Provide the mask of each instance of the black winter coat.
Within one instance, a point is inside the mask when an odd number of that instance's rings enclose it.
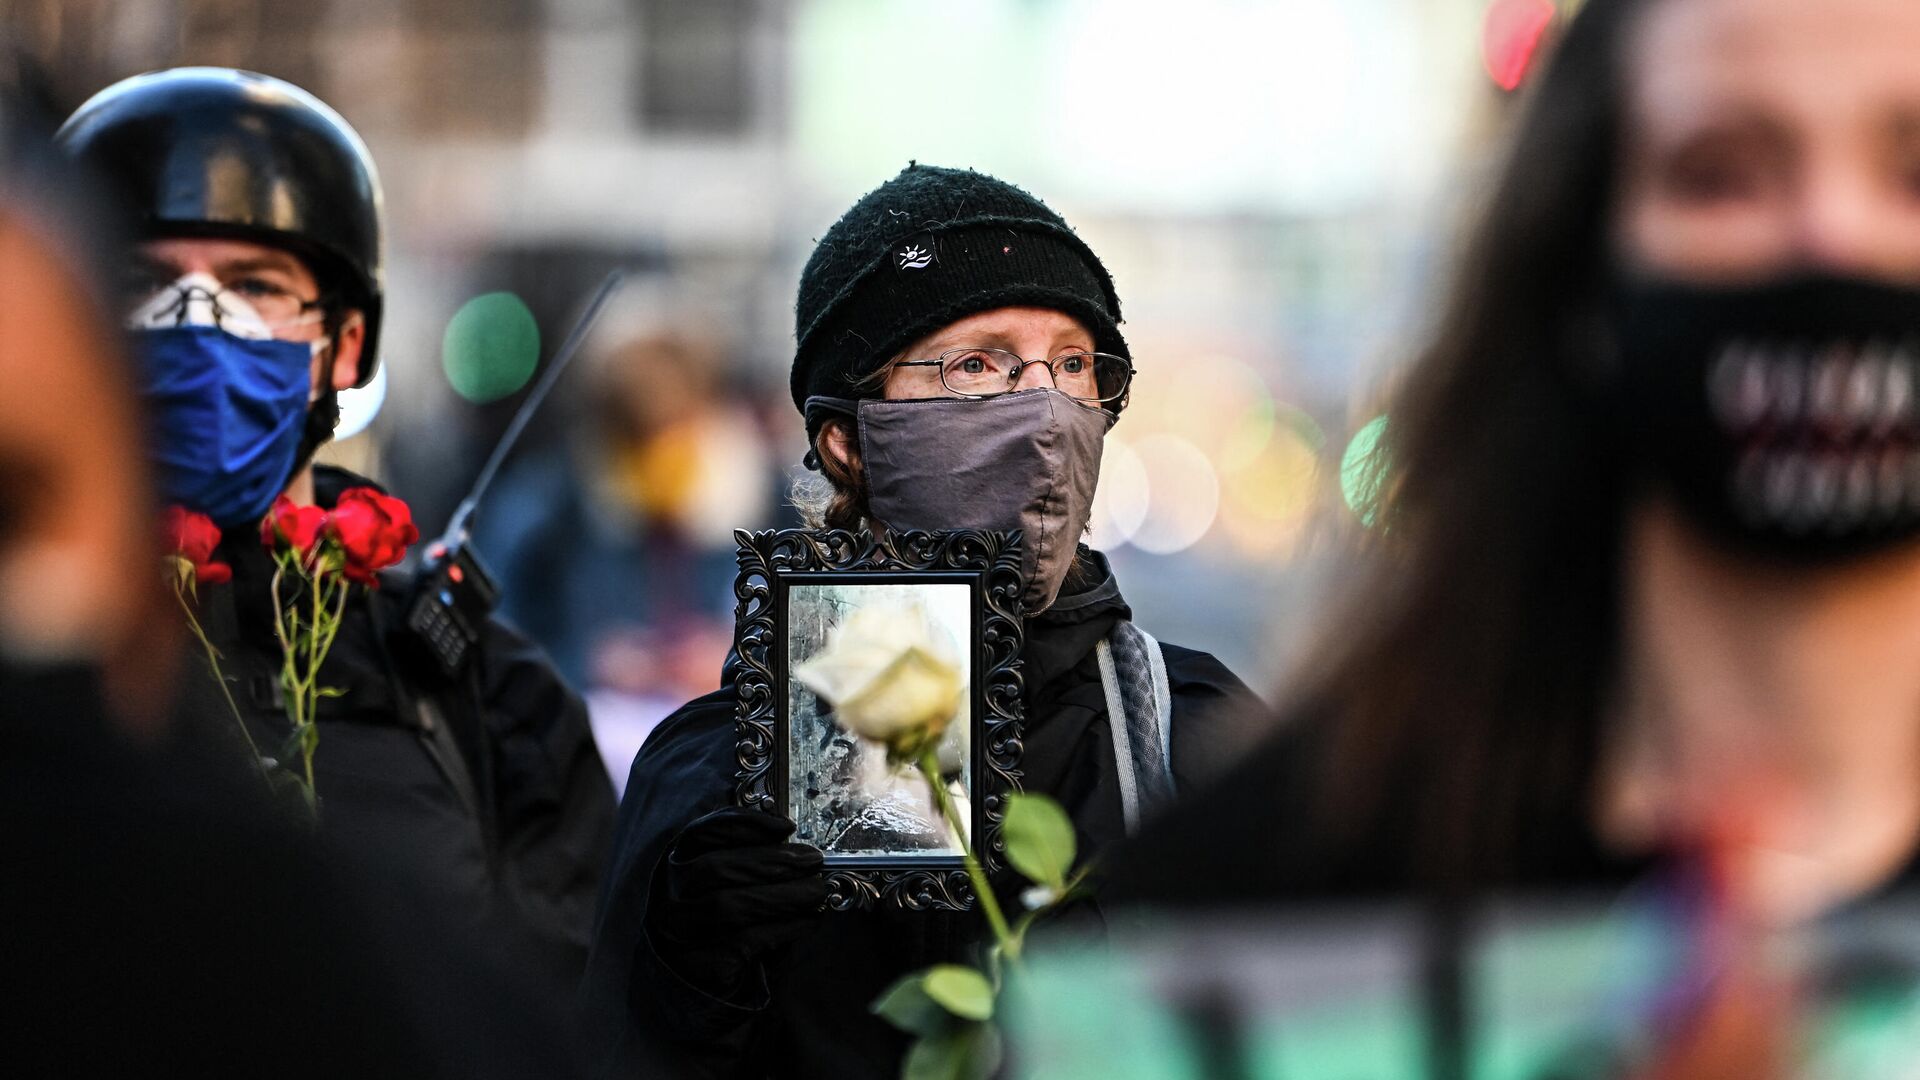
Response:
[[[879,911],[822,914],[816,933],[768,961],[765,993],[750,1000],[715,999],[660,963],[643,931],[655,867],[683,825],[732,801],[735,778],[735,698],[728,686],[683,707],[654,730],[634,762],[620,817],[586,988],[596,1039],[589,1056],[609,1064],[609,1076],[833,1078],[839,1080],[897,1078],[908,1038],[867,1011],[874,999],[899,976],[939,961],[965,961],[986,932],[979,914]],[[1106,849],[1124,836],[1116,763],[1094,646],[1131,613],[1109,572],[1072,610],[1055,609],[1027,622],[1024,658],[1027,692],[1023,766],[1026,789],[1057,798],[1074,822],[1083,859]],[[1164,651],[1173,703],[1172,762],[1177,785],[1188,787],[1217,772],[1252,741],[1264,711],[1256,696],[1212,655],[1168,644]],[[1017,876],[995,884],[998,892],[1018,891]]]
[[[376,590],[356,589],[321,674],[321,685],[343,692],[319,702],[315,778],[323,828],[333,848],[354,853],[376,872],[404,877],[415,893],[440,899],[412,917],[459,926],[494,925],[521,940],[515,955],[536,965],[525,974],[559,997],[570,995],[583,968],[615,802],[582,704],[533,643],[499,621],[490,621],[467,683],[449,683],[398,640],[409,583],[404,575],[388,574]],[[276,754],[291,729],[275,681],[280,652],[271,621],[273,563],[257,538],[233,530],[219,550],[235,571],[232,584],[200,589],[199,618],[222,657],[222,667],[261,753]],[[232,714],[196,657],[194,678],[187,680],[186,719],[202,730],[232,735]],[[316,468],[317,502],[326,507],[347,487],[368,482],[343,470]]]

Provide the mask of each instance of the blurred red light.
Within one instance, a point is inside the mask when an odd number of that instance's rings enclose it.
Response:
[[[1496,0],[1488,7],[1483,27],[1483,59],[1487,72],[1501,89],[1512,92],[1524,79],[1537,53],[1540,44],[1557,11],[1551,0]]]

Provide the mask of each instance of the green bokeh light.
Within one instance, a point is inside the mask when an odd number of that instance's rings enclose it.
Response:
[[[525,303],[513,293],[497,292],[477,296],[465,303],[450,320],[443,338],[442,366],[455,392],[471,403],[482,404],[509,396],[524,387],[536,369],[540,350],[540,335],[536,321]]]
[[[1350,440],[1342,457],[1340,469],[1340,481],[1343,498],[1350,509],[1369,527],[1373,524],[1378,511],[1378,500],[1384,461],[1378,459],[1384,451],[1381,444],[1388,418],[1383,415],[1374,418],[1360,428]]]

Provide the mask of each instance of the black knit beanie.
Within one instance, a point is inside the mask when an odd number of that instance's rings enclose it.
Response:
[[[1023,190],[982,173],[914,164],[856,202],[821,238],[802,273],[795,308],[797,346],[791,381],[794,402],[806,418],[810,442],[825,414],[806,405],[811,397],[863,398],[880,396],[880,387],[860,385],[911,342],[961,318],[1008,305],[1056,309],[1078,320],[1092,332],[1095,351],[1128,355],[1119,328],[1120,306],[1109,274],[1091,250],[1055,212]]]

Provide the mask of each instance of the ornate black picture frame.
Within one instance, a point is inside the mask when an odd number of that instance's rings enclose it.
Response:
[[[831,530],[786,529],[757,532],[737,531],[739,573],[736,579],[736,804],[789,817],[789,598],[795,586],[963,584],[970,590],[968,739],[972,780],[971,827],[975,850],[991,874],[1005,863],[1002,824],[1008,795],[1021,789],[1023,703],[1020,533],[973,530],[896,533],[882,537]],[[959,855],[827,855],[828,906],[839,911],[889,905],[914,910],[966,910],[974,903],[973,891]]]

